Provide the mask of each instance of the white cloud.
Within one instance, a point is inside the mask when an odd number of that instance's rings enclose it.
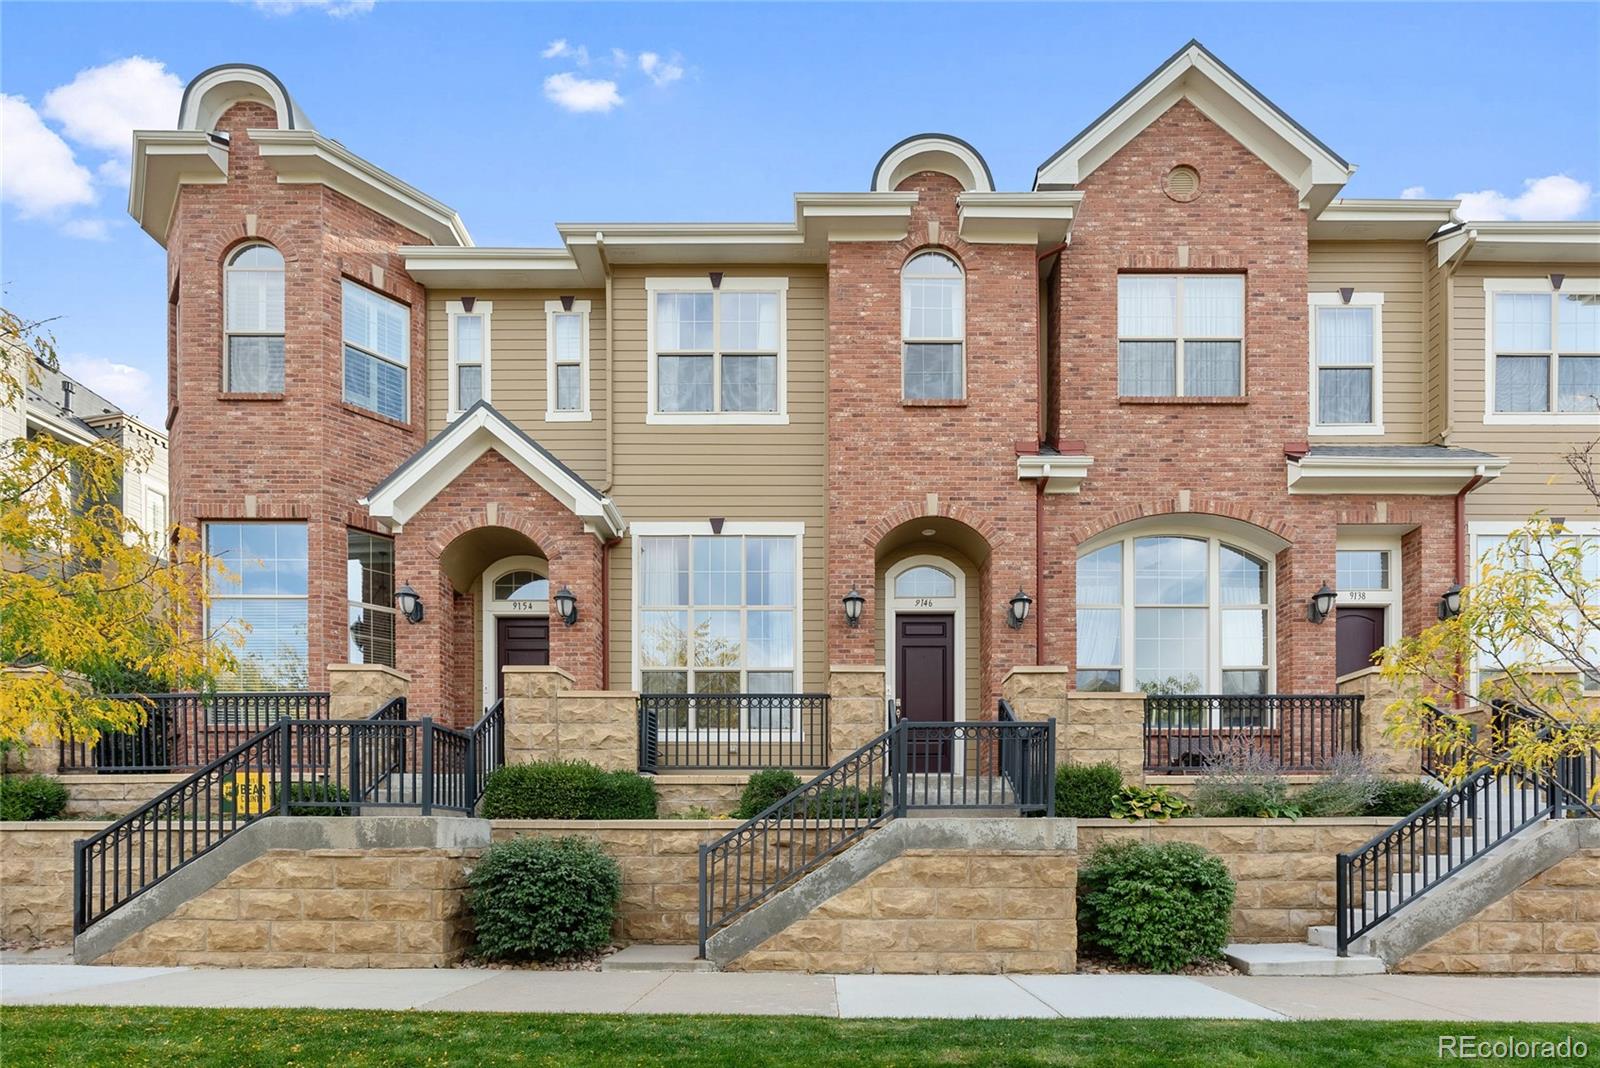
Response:
[[[90,172],[76,161],[71,148],[60,136],[46,126],[31,105],[22,97],[0,94],[0,200],[13,204],[23,217],[52,215],[64,209],[94,203],[95,195]]]
[[[1459,212],[1460,217],[1470,221],[1523,220],[1558,221],[1576,218],[1586,210],[1594,196],[1591,184],[1558,174],[1524,180],[1521,194],[1513,197],[1493,189],[1456,194],[1462,203]]]
[[[133,129],[171,129],[176,123],[184,84],[160,62],[140,56],[132,56],[108,64],[79,71],[71,82],[51,90],[43,98],[41,112],[60,123],[67,138],[100,151],[128,153]]]
[[[571,73],[564,72],[548,76],[542,84],[545,96],[563,109],[574,112],[607,112],[625,103],[614,81],[580,78]]]
[[[129,162],[121,158],[113,158],[102,162],[96,169],[96,175],[99,180],[108,184],[128,186],[131,175]]]
[[[662,87],[681,79],[685,72],[678,57],[665,61],[658,53],[646,51],[639,54],[638,59],[639,68],[657,87]]]
[[[620,48],[613,47],[610,51],[612,65],[619,69],[625,69],[629,67],[631,63],[631,57],[628,52]]]
[[[1401,199],[1422,199],[1426,197],[1426,187],[1419,185],[1415,186],[1410,186],[1401,191]]]
[[[165,405],[155,389],[154,380],[149,372],[129,364],[117,362],[100,357],[80,355],[62,356],[61,365],[64,372],[127,411],[148,421],[150,414],[161,410]]]
[[[541,56],[546,59],[571,58],[578,66],[587,66],[591,60],[586,46],[580,45],[575,47],[571,45],[566,38],[559,38],[554,40],[541,52]]]
[[[559,38],[554,40],[542,51],[541,56],[546,59],[560,58],[568,54],[569,44],[565,38]]]
[[[344,18],[369,13],[375,5],[376,0],[252,0],[253,5],[258,11],[271,16],[281,16],[295,14],[302,11],[321,11],[331,17]]]
[[[70,219],[61,225],[61,230],[68,236],[84,240],[105,241],[110,239],[110,220],[96,218]]]

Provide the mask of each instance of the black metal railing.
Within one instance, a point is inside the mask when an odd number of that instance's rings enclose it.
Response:
[[[931,722],[900,720],[814,778],[699,851],[699,947],[704,958],[708,937],[821,865],[888,820],[904,817],[913,810],[999,807],[1054,816],[1055,722],[1017,722],[1009,705],[1002,701],[997,721]]]
[[[770,767],[820,768],[828,765],[829,699],[827,694],[641,694],[638,703],[639,768],[645,772],[676,770],[750,770]]]
[[[1194,773],[1221,758],[1245,750],[1261,754],[1287,771],[1311,772],[1326,769],[1338,754],[1361,751],[1360,714],[1364,696],[1353,694],[1293,695],[1150,694],[1145,697],[1144,770],[1181,774]]]
[[[142,724],[128,732],[105,732],[94,742],[59,742],[59,769],[62,773],[85,772],[153,773],[201,769],[282,718],[327,719],[331,696],[326,692],[231,692],[223,693],[115,694],[107,696],[139,705],[144,712]]]
[[[408,721],[403,697],[361,720],[281,719],[94,836],[74,843],[74,931],[80,932],[223,842],[253,821],[269,815],[349,816],[374,811],[405,809],[431,815],[438,811],[472,814],[481,796],[483,779],[504,761],[503,714],[496,703],[471,730],[455,730],[426,718]]]

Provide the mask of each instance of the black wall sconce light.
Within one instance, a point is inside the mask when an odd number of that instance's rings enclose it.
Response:
[[[1453,583],[1441,596],[1438,603],[1437,614],[1439,620],[1443,621],[1458,617],[1461,611],[1462,588],[1458,583]]]
[[[1564,273],[1550,273],[1549,278],[1552,288],[1557,291],[1561,290],[1565,277]]]
[[[716,271],[711,271],[708,275],[711,285],[714,290],[720,289],[721,284],[724,276],[724,272]]]
[[[1342,304],[1347,305],[1351,303],[1355,291],[1353,287],[1339,287],[1338,291]]]
[[[476,300],[476,296],[463,296],[460,300],[463,311],[468,314],[472,313]]]
[[[565,625],[570,626],[576,623],[578,616],[577,598],[565,584],[555,596],[555,604],[557,613]]]
[[[1324,580],[1319,590],[1308,600],[1307,617],[1310,622],[1318,624],[1322,623],[1332,611],[1337,596],[1336,591],[1329,587]]]
[[[1028,617],[1033,599],[1020,589],[1008,602],[1008,612],[1007,623],[1011,629],[1019,629]]]
[[[575,302],[575,295],[565,294],[559,297],[564,312],[571,312]]]
[[[396,606],[410,624],[421,623],[424,617],[424,606],[419,594],[407,583],[401,586],[395,593],[394,598]]]
[[[859,591],[857,587],[853,586],[850,590],[841,600],[847,625],[853,628],[859,627],[865,602],[865,598]]]

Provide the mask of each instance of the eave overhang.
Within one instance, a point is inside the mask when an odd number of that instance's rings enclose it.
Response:
[[[148,234],[165,246],[181,187],[186,184],[207,185],[224,184],[227,180],[229,149],[226,136],[195,130],[168,131],[134,130],[128,205],[128,212]]]
[[[1455,212],[1461,203],[1456,200],[1379,199],[1358,199],[1338,198],[1309,223],[1310,240],[1398,240],[1423,241],[1456,221]]]
[[[1567,222],[1490,222],[1466,223],[1436,236],[1434,240],[1438,265],[1443,266],[1459,255],[1463,262],[1555,263],[1600,266],[1600,221],[1571,221]]]
[[[1498,477],[1510,462],[1504,457],[1483,454],[1461,457],[1308,456],[1286,459],[1288,493],[1294,494],[1397,494],[1431,496],[1451,496],[1466,488],[1475,478],[1485,481]]]
[[[965,241],[982,244],[1030,244],[1041,249],[1059,246],[1067,241],[1076,210],[1083,198],[1081,191],[1064,191],[1030,192],[971,192],[958,195],[959,236]]]
[[[402,246],[399,251],[404,259],[406,272],[418,282],[431,288],[450,288],[583,289],[600,287],[604,282],[603,271],[584,269],[566,248],[513,248]]]
[[[1049,494],[1075,494],[1079,492],[1093,462],[1093,457],[1079,454],[1029,454],[1018,456],[1016,466],[1018,481],[1044,480],[1044,493]]]

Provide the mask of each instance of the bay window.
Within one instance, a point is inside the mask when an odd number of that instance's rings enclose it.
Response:
[[[1347,304],[1339,294],[1313,294],[1310,299],[1312,320],[1311,431],[1320,434],[1356,433],[1382,434],[1382,293],[1354,293]]]
[[[236,667],[219,675],[219,685],[228,690],[280,690],[305,689],[308,678],[308,567],[307,528],[303,522],[212,522],[204,524],[205,550],[222,564],[225,571],[212,570],[207,577],[209,600],[206,610],[207,633],[215,635],[227,629],[242,635],[243,645],[234,649]]]
[[[1486,422],[1593,422],[1600,414],[1600,281],[1567,279],[1560,290],[1553,290],[1546,278],[1485,280],[1487,313],[1486,390]]]
[[[781,423],[786,421],[786,279],[724,278],[714,287],[708,278],[647,278],[646,285],[649,301],[649,388],[651,403],[646,421],[658,423]]]
[[[1126,397],[1218,397],[1243,395],[1244,279],[1243,275],[1159,275],[1125,274],[1118,277],[1119,394]]]
[[[470,408],[481,400],[490,400],[490,355],[492,302],[475,300],[468,311],[464,301],[451,301],[446,304],[449,377],[449,412],[452,417]]]
[[[401,422],[408,420],[410,321],[407,306],[345,279],[342,284],[342,315],[344,374],[343,398],[348,403]]]

